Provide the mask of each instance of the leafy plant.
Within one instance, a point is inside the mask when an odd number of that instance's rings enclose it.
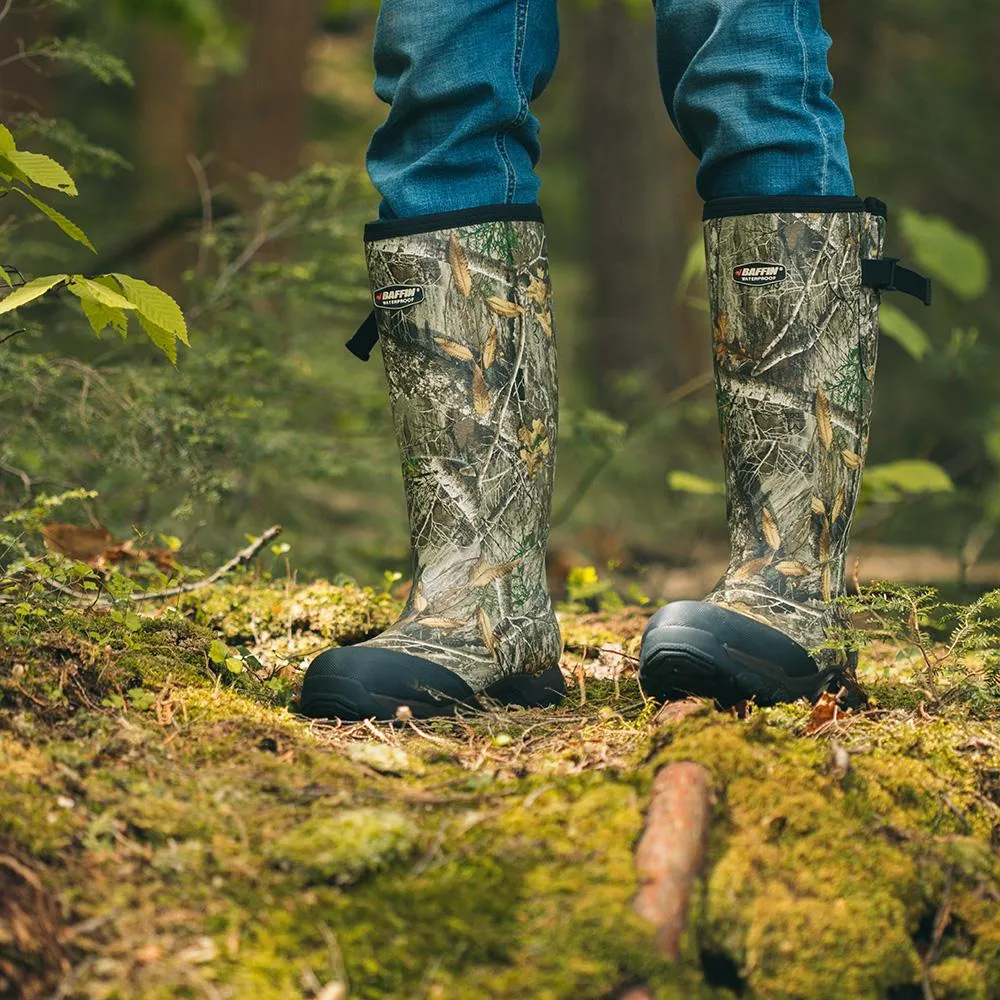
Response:
[[[897,669],[907,668],[912,671],[912,679],[931,702],[943,704],[960,699],[982,713],[994,714],[1000,706],[1000,589],[989,591],[967,605],[944,601],[932,587],[909,587],[893,582],[878,581],[861,589],[859,594],[838,599],[853,618],[853,623],[831,639],[829,645],[863,647],[876,640],[900,646]]]
[[[17,285],[6,268],[0,267],[0,277],[10,290],[0,302],[0,316],[13,312],[63,287],[77,298],[94,333],[98,336],[109,327],[123,338],[127,335],[129,316],[133,314],[152,342],[176,364],[178,341],[189,345],[186,321],[177,302],[164,291],[139,279],[117,273],[89,277],[82,274],[60,274],[41,276]],[[49,156],[19,149],[10,130],[0,124],[0,196],[15,194],[27,201],[38,213],[53,222],[64,234],[93,252],[95,248],[83,230],[59,211],[36,196],[35,189],[46,188],[73,197],[78,195],[76,184],[63,166]]]

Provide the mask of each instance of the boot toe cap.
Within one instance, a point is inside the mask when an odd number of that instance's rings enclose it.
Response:
[[[829,672],[821,673],[806,649],[778,629],[716,604],[696,601],[678,601],[666,605],[653,615],[644,632],[640,660],[639,679],[647,693],[663,698],[682,697],[689,695],[712,697],[725,706],[753,697],[763,705],[805,697],[814,697],[829,679]]]
[[[431,661],[407,653],[362,645],[329,649],[312,660],[304,678],[300,700],[300,713],[315,718],[335,718],[352,721],[368,718],[395,719],[398,707],[408,706],[416,718],[450,713],[459,705],[478,707],[473,689],[455,672]]]

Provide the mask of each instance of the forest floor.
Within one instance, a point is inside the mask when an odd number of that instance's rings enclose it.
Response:
[[[632,668],[647,610],[562,615],[569,696],[560,709],[470,714],[443,720],[321,725],[291,712],[300,661],[332,642],[354,642],[385,627],[400,607],[390,595],[348,584],[275,585],[248,576],[144,614],[0,605],[6,637],[0,660],[0,996],[34,998],[498,998],[696,998],[986,1000],[1000,996],[1000,725],[977,701],[935,697],[918,683],[914,651],[881,641],[863,651],[861,675],[872,700],[864,711],[822,719],[805,703],[731,714],[701,702],[661,709],[642,697]],[[640,883],[635,858],[657,772],[676,761],[693,761],[707,772],[712,800],[707,852],[675,961],[657,949],[653,927],[632,908]]]

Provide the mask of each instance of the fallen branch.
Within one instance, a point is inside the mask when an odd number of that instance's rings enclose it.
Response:
[[[276,525],[268,529],[251,543],[204,579],[186,583],[160,591],[141,593],[129,598],[134,602],[166,599],[197,591],[212,586],[234,569],[251,561],[265,546],[282,532],[282,526]],[[84,594],[56,581],[46,580],[46,585],[52,589],[94,606],[110,604],[112,600],[105,596],[94,599],[92,595]]]
[[[703,865],[707,832],[711,814],[710,776],[704,767],[692,762],[674,762],[659,771],[654,781],[646,826],[637,848],[635,862],[642,883],[633,905],[634,911],[655,925],[655,939],[660,952],[675,961],[680,955],[680,941],[685,925],[693,884]]]

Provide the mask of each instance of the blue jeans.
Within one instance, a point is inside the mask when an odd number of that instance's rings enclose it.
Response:
[[[399,218],[501,203],[534,203],[538,194],[539,125],[529,106],[550,80],[560,48],[555,0],[383,0],[376,29],[374,55],[377,95],[391,106],[386,121],[375,133],[366,156],[369,174],[381,197],[381,218]],[[700,161],[696,184],[703,199],[756,195],[854,195],[854,188],[844,138],[842,115],[830,96],[833,82],[826,63],[830,40],[820,22],[819,0],[654,0],[657,56],[661,88],[668,113],[682,138]]]

